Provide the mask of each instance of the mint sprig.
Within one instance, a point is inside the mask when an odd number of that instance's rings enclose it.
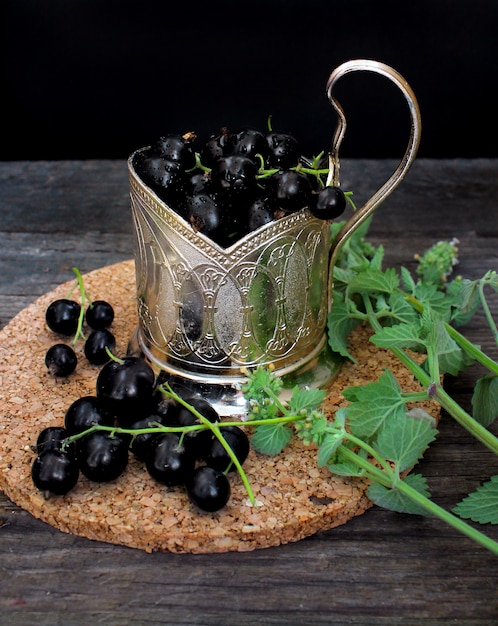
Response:
[[[255,412],[262,417],[287,416],[290,422],[278,425],[278,431],[268,423],[255,427],[253,446],[262,453],[275,453],[284,448],[292,430],[306,443],[318,445],[317,464],[338,475],[367,478],[370,484],[366,495],[376,504],[395,511],[436,516],[494,553],[498,555],[498,543],[467,523],[464,519],[483,524],[498,523],[498,475],[493,477],[449,512],[432,501],[424,476],[411,471],[438,434],[433,418],[420,407],[408,409],[408,404],[431,401],[438,404],[461,425],[497,455],[498,439],[487,429],[498,416],[498,363],[456,329],[470,320],[481,307],[497,346],[498,332],[485,294],[488,289],[498,292],[497,272],[489,271],[480,279],[471,281],[460,277],[449,280],[453,267],[458,263],[456,242],[439,242],[418,258],[419,265],[414,276],[406,267],[382,269],[384,250],[366,241],[369,223],[364,223],[343,245],[333,271],[333,302],[328,321],[329,344],[332,350],[354,362],[348,343],[349,334],[362,323],[372,328],[371,342],[392,352],[420,384],[420,391],[404,392],[392,372],[387,371],[376,381],[342,390],[350,405],[338,410],[332,419],[326,419],[320,409],[319,397],[307,400],[311,390],[295,389],[288,405],[280,402],[271,371],[253,373],[245,390]],[[489,371],[477,381],[472,401],[473,416],[463,409],[443,388],[444,374],[457,375],[475,362],[479,363]],[[332,238],[342,229],[343,222],[331,226]],[[302,418],[292,424],[291,416]]]

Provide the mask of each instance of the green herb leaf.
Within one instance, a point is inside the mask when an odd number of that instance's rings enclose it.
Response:
[[[367,490],[367,495],[374,504],[392,511],[411,514],[428,515],[427,510],[396,488],[389,488],[374,482]],[[425,478],[419,474],[408,474],[403,482],[411,487],[427,498],[431,498],[428,490]]]
[[[385,421],[373,446],[384,458],[395,463],[398,474],[407,469],[411,469],[422,456],[429,445],[435,438],[438,432],[427,420],[409,416],[405,414],[403,418],[392,419]]]
[[[482,524],[488,523],[493,524],[498,524],[498,475],[495,475],[487,482],[480,486],[477,490],[466,497],[458,504],[453,508],[453,512],[462,518],[466,519],[470,519],[475,522]]]
[[[322,389],[312,388],[306,389],[302,389],[296,386],[293,390],[289,403],[289,408],[292,412],[297,414],[304,410],[304,411],[313,410],[319,408],[326,396],[326,391]]]
[[[405,419],[405,403],[398,382],[391,372],[388,370],[376,380],[361,387],[343,390],[343,395],[349,400],[355,401],[347,407],[347,416],[352,433],[356,436],[368,440],[375,436],[387,419]]]
[[[343,439],[342,433],[326,433],[319,448],[317,456],[317,463],[320,468],[326,466],[332,456],[336,451],[341,444]]]
[[[371,338],[371,342],[376,346],[389,349],[393,347],[410,349],[419,351],[425,349],[425,342],[420,339],[420,325],[410,324],[399,324],[391,327],[383,327],[376,332]]]
[[[269,455],[274,455],[279,453],[286,447],[290,440],[292,435],[292,432],[290,428],[284,424],[263,424],[256,427],[251,440],[252,447],[259,453]]]
[[[348,286],[348,295],[355,293],[360,293],[364,294],[370,292],[393,293],[395,289],[399,286],[399,278],[395,269],[391,268],[384,271],[370,267],[356,275],[350,282]]]
[[[328,319],[328,339],[329,345],[333,351],[350,360],[355,363],[354,357],[349,353],[348,338],[349,334],[360,324],[360,320],[352,317],[342,295],[338,292],[334,290],[334,301]]]
[[[481,424],[486,427],[492,424],[498,416],[498,377],[495,375],[486,375],[477,380],[472,399],[473,417]]]

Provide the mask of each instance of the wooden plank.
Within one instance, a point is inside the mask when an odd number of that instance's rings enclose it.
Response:
[[[295,544],[255,552],[214,555],[147,554],[130,549],[90,541],[59,532],[33,518],[0,495],[0,613],[11,624],[75,624],[100,621],[114,625],[154,623],[214,625],[293,624],[427,624],[492,625],[498,620],[496,589],[498,559],[437,520],[398,514],[376,508],[343,526]],[[133,249],[125,162],[121,161],[41,162],[0,163],[0,321],[1,326],[33,299],[72,277],[73,265],[84,272],[131,257]],[[379,209],[371,228],[371,241],[386,247],[386,264],[402,264],[414,269],[413,256],[441,238],[460,238],[461,260],[458,271],[473,279],[498,266],[498,161],[484,160],[420,161],[416,163],[405,181]],[[420,465],[436,501],[451,508],[465,492],[498,471],[495,457],[447,416],[440,423],[440,435]],[[362,201],[390,174],[396,161],[344,161],[342,169],[343,185]],[[447,388],[468,410],[478,368],[446,382]],[[465,331],[496,357],[496,348],[480,314]],[[497,528],[483,529],[498,541]]]

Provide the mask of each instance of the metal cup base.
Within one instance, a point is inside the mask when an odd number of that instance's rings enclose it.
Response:
[[[143,337],[139,326],[130,337],[127,353],[130,356],[138,356],[144,359],[154,369],[159,384],[168,382],[175,392],[185,398],[202,397],[211,404],[221,417],[245,419],[250,409],[242,391],[242,386],[247,380],[244,376],[230,377],[214,376],[210,380],[203,377],[197,377],[191,372],[179,372],[169,368],[167,363],[159,362],[147,347],[147,343]],[[281,399],[286,402],[291,396],[292,390],[295,386],[311,388],[326,388],[331,384],[339,372],[342,362],[341,357],[331,351],[326,341],[308,360],[293,369],[282,373],[276,372],[282,380],[283,384]]]

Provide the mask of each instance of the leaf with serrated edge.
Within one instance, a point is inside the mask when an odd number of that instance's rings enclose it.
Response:
[[[354,357],[350,353],[348,347],[348,340],[349,334],[359,325],[360,321],[351,317],[347,305],[338,297],[334,296],[334,301],[328,319],[328,340],[330,348],[335,352],[355,363]]]
[[[251,439],[251,444],[254,450],[262,454],[273,455],[280,453],[290,441],[292,434],[290,428],[282,424],[261,424],[263,425],[257,426]]]
[[[368,439],[373,437],[381,427],[384,421],[390,418],[401,419],[405,417],[405,406],[398,382],[390,371],[386,370],[377,381],[371,382],[358,388],[353,388],[351,395],[346,388],[342,394],[348,399],[353,396],[354,402],[347,407],[347,416],[352,433],[358,437]]]
[[[453,512],[463,519],[470,519],[475,522],[482,524],[488,523],[493,524],[498,524],[498,475],[495,475],[488,481],[483,484],[475,491],[467,496],[458,504],[453,508]]]
[[[391,268],[384,271],[371,267],[359,273],[348,285],[348,294],[357,293],[373,292],[392,293],[399,285],[399,279],[395,269]]]
[[[406,348],[416,350],[423,349],[425,344],[419,337],[420,330],[418,326],[410,324],[399,324],[394,326],[380,328],[371,338],[371,342],[375,345],[382,348]]]
[[[370,485],[367,491],[368,498],[375,504],[386,509],[403,513],[423,515],[428,515],[427,511],[409,497],[396,488],[387,488],[379,484],[375,483]],[[405,477],[403,481],[408,485],[426,497],[430,499],[430,494],[428,490],[425,478],[419,474],[410,474]]]
[[[341,434],[333,433],[327,433],[323,439],[318,451],[317,456],[317,463],[320,468],[326,466],[331,457],[335,452],[341,443],[343,438]]]
[[[487,375],[478,379],[475,386],[472,400],[473,416],[479,423],[485,427],[491,425],[498,416],[498,377],[495,375]]]
[[[421,457],[429,445],[435,438],[438,431],[426,420],[410,417],[405,414],[404,418],[392,419],[384,422],[375,442],[374,447],[383,457],[395,463],[399,473],[412,468]]]
[[[289,401],[289,409],[295,414],[299,413],[303,410],[310,410],[317,409],[322,403],[326,396],[326,391],[321,389],[316,388],[302,389],[296,386]]]

